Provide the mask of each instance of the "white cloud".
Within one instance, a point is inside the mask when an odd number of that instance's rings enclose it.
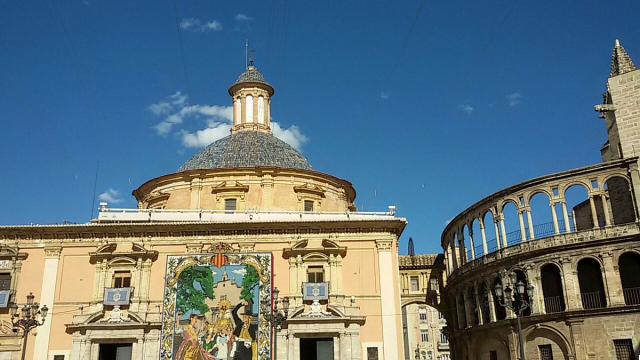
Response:
[[[235,18],[236,21],[252,21],[253,19],[253,17],[250,17],[244,14],[240,13],[236,15]]]
[[[148,109],[163,120],[152,127],[158,135],[165,137],[173,132],[180,139],[183,146],[191,148],[202,148],[217,140],[229,135],[233,119],[233,106],[229,106],[198,104],[188,105],[188,96],[179,91],[159,102],[148,106]],[[302,134],[298,126],[292,125],[288,128],[283,128],[276,122],[271,121],[271,128],[275,136],[298,150],[309,141],[308,137]],[[184,129],[181,125],[191,119],[198,119],[206,123],[206,127],[200,130],[192,131]]]
[[[183,130],[180,133],[182,140],[183,146],[188,147],[196,147],[200,148],[205,147],[213,142],[222,138],[230,134],[231,124],[215,123],[217,125],[212,127],[208,127],[202,130],[198,130],[194,133]]]
[[[506,98],[509,102],[509,104],[512,108],[513,107],[519,104],[520,102],[521,95],[518,93],[513,93],[513,94],[506,96]]]
[[[183,18],[180,24],[181,29],[190,31],[199,32],[204,32],[213,30],[214,31],[219,31],[223,30],[223,26],[219,21],[215,20],[207,22],[203,24],[201,20],[196,18]]]
[[[389,99],[389,98],[391,94],[391,92],[389,91],[382,91],[380,95],[381,99],[385,100]]]
[[[115,204],[120,203],[124,201],[120,196],[120,192],[111,188],[109,188],[109,189],[99,195],[98,198],[100,201],[104,201],[106,202]]]
[[[245,276],[247,271],[246,268],[240,268],[242,269],[232,270],[233,273],[244,276],[244,274]]]
[[[463,104],[459,105],[458,104],[458,109],[462,110],[463,111],[468,114],[471,114],[473,112],[474,108],[471,106],[467,104],[461,105]]]
[[[293,125],[286,129],[281,128],[277,122],[271,121],[271,128],[274,136],[282,140],[296,149],[300,150],[302,145],[306,143],[309,139],[304,135],[300,131],[298,126]]]

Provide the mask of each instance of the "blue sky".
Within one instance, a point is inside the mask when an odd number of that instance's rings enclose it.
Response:
[[[383,211],[391,204],[410,222],[401,240],[404,253],[409,235],[415,239],[417,252],[439,252],[440,235],[446,221],[488,194],[531,177],[600,162],[599,148],[606,140],[605,126],[592,109],[604,93],[614,39],[619,38],[636,63],[640,61],[640,1],[585,1],[578,2],[482,1],[337,1],[333,2],[185,0],[169,1],[2,1],[0,16],[0,107],[3,117],[0,143],[3,195],[0,201],[0,224],[83,222],[90,220],[96,184],[96,197],[111,198],[110,206],[136,207],[131,191],[149,179],[173,172],[200,148],[195,140],[212,139],[224,132],[226,108],[232,104],[226,91],[245,67],[245,39],[255,51],[256,65],[277,91],[272,100],[272,116],[282,135],[300,149],[315,169],[352,181],[358,193],[356,204],[361,211]],[[185,105],[198,105],[195,112],[179,113]],[[169,130],[159,125],[175,114]]]

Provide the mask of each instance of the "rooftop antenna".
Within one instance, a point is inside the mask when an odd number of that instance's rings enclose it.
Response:
[[[245,68],[248,67],[248,39],[246,39],[245,48]]]
[[[94,182],[94,186],[92,204],[91,219],[93,219],[94,210],[95,206],[96,193],[97,187],[98,174],[99,166],[99,161],[97,161],[96,169],[96,173]]]

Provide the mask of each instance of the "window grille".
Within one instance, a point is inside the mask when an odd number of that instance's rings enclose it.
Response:
[[[631,339],[624,339],[620,340],[613,340],[616,354],[616,360],[634,360],[634,353]]]
[[[377,360],[379,359],[378,354],[378,348],[376,347],[367,347],[367,360]]]
[[[443,344],[448,344],[449,342],[447,337],[441,330],[440,335],[440,343]]]
[[[540,360],[553,360],[553,355],[551,345],[539,345]]]

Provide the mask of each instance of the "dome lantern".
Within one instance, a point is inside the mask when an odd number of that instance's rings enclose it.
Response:
[[[253,58],[249,65],[236,81],[229,89],[229,93],[232,98],[233,104],[233,124],[231,132],[233,134],[239,131],[247,130],[264,132],[271,134],[270,121],[270,99],[274,92],[274,88],[265,81],[264,77],[253,64]]]

